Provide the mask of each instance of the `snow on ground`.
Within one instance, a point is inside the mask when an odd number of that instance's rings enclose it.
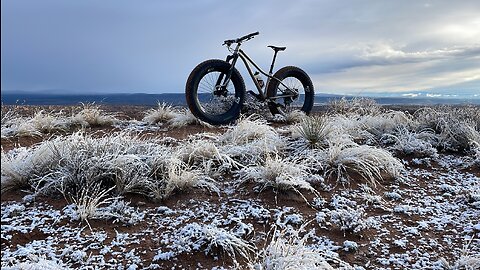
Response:
[[[458,165],[458,157],[441,154],[438,159],[428,160],[433,166],[427,169],[416,164],[418,160],[410,161],[402,178],[382,187],[383,193],[368,190],[335,188],[332,196],[322,192],[323,201],[318,202],[313,209],[300,203],[302,207],[286,206],[280,201],[278,205],[259,197],[250,199],[247,191],[199,199],[194,196],[185,201],[179,200],[170,207],[164,205],[131,207],[137,219],[135,224],[118,221],[109,229],[113,220],[99,222],[94,220],[91,231],[87,224],[80,222],[70,215],[72,204],[59,209],[40,201],[33,201],[28,196],[21,202],[3,201],[1,207],[2,266],[9,266],[30,260],[36,257],[47,258],[61,265],[84,269],[92,267],[126,269],[161,269],[166,266],[174,266],[187,269],[194,267],[201,269],[208,266],[186,261],[182,254],[203,253],[213,261],[207,265],[228,266],[231,262],[223,253],[213,248],[207,249],[205,241],[199,238],[198,232],[206,228],[220,229],[222,233],[244,239],[261,247],[271,224],[275,224],[280,228],[297,228],[309,221],[308,230],[315,230],[312,239],[307,243],[311,249],[330,252],[336,257],[352,256],[351,264],[370,269],[442,269],[441,257],[453,262],[463,254],[480,254],[480,208],[478,204],[479,175],[462,170]],[[227,190],[234,188],[228,181],[223,188]]]
[[[79,216],[77,206],[72,200],[57,194],[49,197],[32,195],[31,191],[15,191],[2,197],[1,210],[1,266],[14,269],[256,269],[281,262],[266,256],[284,248],[318,256],[326,260],[315,266],[323,269],[373,269],[471,269],[460,265],[468,263],[472,269],[480,269],[480,171],[478,167],[478,153],[470,156],[464,153],[439,151],[421,152],[419,157],[405,156],[404,146],[390,149],[401,157],[395,179],[387,178],[388,170],[378,170],[378,174],[370,174],[377,181],[354,181],[360,176],[352,174],[349,181],[336,181],[337,175],[320,174],[321,170],[334,171],[338,168],[324,162],[328,149],[309,149],[301,140],[287,137],[290,131],[284,126],[274,128],[261,121],[247,119],[241,124],[227,129],[223,135],[202,134],[184,140],[164,139],[161,146],[185,150],[175,152],[189,165],[209,172],[217,185],[215,192],[191,188],[177,192],[159,202],[154,202],[143,196],[127,194],[107,201],[96,210],[94,217],[86,221]],[[361,146],[350,140],[356,136],[357,141],[376,141],[356,131],[340,139],[348,141],[348,145],[342,146],[342,140],[335,141],[340,154],[345,149],[373,149],[387,160],[394,157],[379,145]],[[115,124],[125,132],[151,132],[166,131],[165,123],[150,125],[134,120]],[[152,117],[163,118],[165,107],[158,106]],[[351,168],[338,167],[345,174],[351,174]],[[375,163],[371,170],[385,165]],[[36,175],[37,180],[49,176]],[[369,160],[375,160],[370,150]],[[335,137],[348,129],[344,127]],[[294,149],[303,143],[303,148]]]

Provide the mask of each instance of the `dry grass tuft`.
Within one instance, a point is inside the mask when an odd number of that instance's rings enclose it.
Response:
[[[375,100],[368,98],[356,97],[349,100],[344,97],[340,99],[334,99],[328,103],[328,112],[335,114],[348,115],[352,114],[359,115],[379,115],[382,111],[381,105],[380,107]]]
[[[329,136],[335,131],[332,126],[329,117],[325,115],[317,116],[307,117],[302,120],[299,126],[296,127],[296,131],[307,141],[310,147],[315,148],[324,148],[328,143]]]
[[[400,161],[391,155],[388,151],[381,149],[365,145],[357,146],[346,146],[342,144],[333,144],[325,151],[325,155],[323,158],[326,165],[325,173],[327,176],[336,175],[337,182],[344,184],[349,183],[356,178],[352,176],[359,176],[369,184],[375,186],[386,177],[389,178],[395,178],[399,176],[404,167]]]
[[[308,241],[310,235],[306,234],[302,237],[299,235],[302,228],[298,230],[288,230],[277,231],[276,227],[272,234],[272,238],[256,255],[255,259],[249,262],[248,269],[274,270],[287,269],[310,270],[316,269],[319,270],[335,270],[327,261],[333,261],[342,267],[338,269],[352,269],[347,263],[321,252],[313,250],[307,246],[306,242]]]
[[[72,123],[76,125],[80,125],[84,127],[105,126],[110,126],[120,121],[113,115],[105,113],[100,107],[100,106],[93,103],[82,103],[82,110],[75,115],[72,119]]]
[[[236,125],[232,127],[226,132],[218,138],[220,144],[219,148],[220,152],[229,156],[244,166],[255,164],[262,164],[266,157],[269,155],[277,154],[285,149],[287,145],[285,139],[281,137],[275,129],[267,124],[264,120],[252,120],[252,115],[251,117],[243,119]]]
[[[251,166],[243,169],[238,172],[240,182],[242,183],[252,181],[257,184],[260,193],[261,192],[268,188],[272,188],[275,193],[280,192],[287,192],[292,191],[299,195],[307,202],[307,201],[302,192],[303,191],[308,191],[316,194],[316,190],[307,181],[309,174],[305,167],[296,163],[287,160],[282,158],[277,155],[274,158],[267,156],[265,164],[261,166]]]
[[[174,110],[172,106],[168,104],[158,102],[157,104],[157,108],[153,109],[147,111],[144,118],[143,117],[143,121],[148,123],[149,124],[156,124],[160,122],[165,122],[170,120],[174,118],[177,114]]]
[[[222,228],[220,228],[214,225],[206,225],[195,223],[186,224],[180,231],[181,240],[184,242],[183,247],[187,252],[205,247],[205,253],[213,253],[215,248],[219,248],[223,252],[236,263],[237,261],[237,255],[248,260],[255,249],[254,245],[242,239],[230,232]]]

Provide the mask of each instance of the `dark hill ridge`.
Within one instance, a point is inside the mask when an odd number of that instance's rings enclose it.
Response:
[[[98,104],[121,105],[155,105],[159,102],[163,102],[175,105],[186,105],[185,96],[183,93],[147,94],[142,93],[122,94],[48,94],[21,92],[15,92],[2,92],[1,97],[2,104],[9,105],[17,104],[24,105],[69,105],[82,103],[90,103],[94,102]],[[419,105],[436,104],[463,104],[468,103],[480,105],[480,99],[453,99],[431,98],[397,97],[371,97],[380,104],[406,104],[410,105],[415,104]],[[325,94],[319,93],[315,96],[315,104],[324,104],[333,99],[337,99],[343,97],[342,95]],[[354,96],[344,96],[348,99],[354,98]]]

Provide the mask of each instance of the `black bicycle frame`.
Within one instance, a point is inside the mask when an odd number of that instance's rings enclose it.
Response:
[[[297,92],[291,89],[278,79],[272,75],[275,61],[277,55],[277,51],[275,51],[271,66],[270,67],[269,73],[267,73],[260,68],[243,50],[239,49],[241,44],[239,43],[234,50],[232,55],[228,55],[226,59],[227,63],[231,61],[231,67],[228,72],[222,84],[223,74],[220,74],[216,84],[217,87],[220,87],[225,89],[229,82],[237,61],[239,57],[243,62],[249,74],[257,89],[259,94],[262,101],[267,99],[266,93],[262,89],[259,83],[255,78],[254,74],[249,64],[249,63],[253,65],[260,73],[267,77],[267,80],[265,84],[265,89],[267,89],[269,84],[272,79],[279,81],[281,85],[294,92]],[[272,97],[267,98],[271,100],[280,98],[291,97],[296,96],[293,94],[288,95],[283,95]]]

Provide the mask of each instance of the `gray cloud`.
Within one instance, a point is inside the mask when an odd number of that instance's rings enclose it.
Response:
[[[227,53],[220,45],[223,40],[259,30],[261,35],[243,46],[264,68],[268,67],[272,52],[264,46],[271,44],[285,45],[289,48],[278,57],[278,65],[298,65],[311,74],[319,91],[354,93],[362,89],[377,91],[405,91],[409,89],[453,87],[456,83],[480,88],[474,73],[479,72],[480,36],[480,4],[476,1],[464,1],[453,3],[449,1],[317,1],[309,0],[287,1],[223,1],[209,0],[187,1],[113,1],[7,0],[1,2],[1,66],[1,88],[26,90],[63,89],[67,91],[140,92],[182,92],[188,74],[195,65],[208,58],[223,58]]]

